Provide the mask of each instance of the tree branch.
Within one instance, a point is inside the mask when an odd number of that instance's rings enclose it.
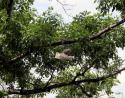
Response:
[[[64,6],[68,6],[69,4],[64,4],[58,0],[56,0],[62,7],[64,11],[68,16],[72,17],[74,17],[67,13],[67,12]],[[72,5],[70,5],[70,6],[71,6]]]
[[[125,21],[125,19],[122,19],[122,20],[106,28],[102,30],[97,33],[96,33],[88,38],[90,40],[94,40],[99,38],[102,34],[107,33],[113,29],[114,28],[120,25],[121,23],[122,25]],[[53,47],[51,46],[55,47],[61,45],[74,44],[72,43],[80,42],[84,41],[85,38],[77,38],[79,39],[65,40],[59,41],[51,43],[52,44],[48,44],[45,46],[42,47]],[[33,50],[31,51],[27,51],[24,53],[23,53],[16,57],[11,59],[9,62],[13,62],[11,61],[16,62],[18,60],[22,59],[23,58],[33,52]],[[31,50],[30,48],[29,50]]]
[[[71,82],[64,82],[51,85],[50,85],[45,88],[41,88],[30,90],[19,90],[21,91],[17,90],[19,91],[8,92],[8,94],[17,94],[24,95],[33,94],[45,92],[50,91],[50,90],[62,87],[66,86],[75,85],[79,85],[79,84],[87,82],[88,83],[93,83],[101,81],[114,76],[115,75],[119,74],[120,73],[125,70],[125,67],[121,69],[111,74],[110,74],[100,77],[92,79],[86,79],[74,81],[73,79]]]
[[[123,24],[125,21],[125,19],[122,19],[122,20],[106,28],[105,28],[102,30],[96,33],[88,38],[90,40],[94,40],[98,38],[105,33],[106,33],[110,31],[121,24]],[[84,41],[85,38],[77,38],[79,39],[67,40],[66,40],[55,42],[47,46],[56,46],[63,45],[77,43],[75,42],[80,42]]]
[[[84,66],[84,70],[81,74],[79,70],[79,74],[78,72],[74,78],[74,82],[79,76],[84,76],[84,74],[93,66],[86,67],[88,66],[84,65],[85,66],[86,66],[85,68]],[[81,70],[82,70],[82,69],[81,68]]]
[[[1,82],[0,85],[3,91],[5,91],[5,88],[3,84]]]
[[[111,25],[108,27],[100,31],[94,35],[92,36],[90,36],[90,40],[93,40],[99,38],[101,35],[110,31],[121,24],[123,24],[125,21],[125,19],[122,19],[122,20],[115,23],[116,24]]]
[[[10,18],[11,17],[13,5],[13,0],[7,0],[7,9],[6,7],[8,18]]]
[[[52,80],[54,72],[54,70],[51,74],[50,78],[49,79],[44,87],[45,88],[49,85],[51,80]]]

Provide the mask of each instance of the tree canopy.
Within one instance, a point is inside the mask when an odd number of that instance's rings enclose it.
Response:
[[[1,86],[0,95],[1,97],[13,94],[17,94],[14,96],[15,98],[19,95],[25,96],[29,98],[35,95],[41,95],[42,98],[47,92],[57,93],[57,98],[73,98],[73,96],[84,97],[94,97],[98,97],[101,91],[105,91],[109,95],[112,93],[111,88],[119,82],[117,79],[117,75],[121,72],[125,70],[125,68],[122,68],[123,60],[118,55],[117,49],[120,48],[124,49],[125,45],[125,27],[122,25],[125,21],[124,17],[125,5],[124,0],[95,0],[95,2],[98,2],[98,8],[99,12],[95,14],[91,14],[90,12],[84,11],[80,13],[74,17],[72,22],[67,24],[63,22],[62,16],[54,12],[52,7],[48,8],[48,10],[43,12],[42,15],[37,15],[36,10],[32,8],[34,0],[1,0],[0,3],[0,80]],[[74,58],[73,60],[60,60],[55,58],[56,52],[60,52],[65,49],[71,49],[73,54]],[[110,13],[116,10],[120,11],[122,15],[114,19]],[[8,89],[4,89],[5,85],[8,86]]]

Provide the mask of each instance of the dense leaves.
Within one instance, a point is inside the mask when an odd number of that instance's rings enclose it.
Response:
[[[122,17],[124,17],[125,13],[125,1],[123,0],[96,0],[94,1],[99,3],[98,9],[102,11],[100,12],[103,12],[105,14],[108,12],[115,11],[119,11],[120,12]]]
[[[11,83],[15,86],[13,91],[8,91],[0,90],[0,96],[4,96],[7,94],[16,94],[25,95],[41,93],[44,95],[43,92],[47,92],[52,90],[58,94],[57,98],[68,98],[74,96],[84,97],[86,96],[91,97],[95,95],[98,96],[100,91],[104,91],[108,94],[111,94],[111,88],[118,82],[114,73],[118,71],[122,64],[122,59],[118,56],[117,52],[117,48],[124,48],[125,44],[125,29],[123,26],[119,26],[108,32],[103,34],[97,38],[93,40],[90,39],[91,36],[98,34],[99,31],[117,22],[119,20],[113,18],[109,15],[103,15],[99,13],[93,15],[90,13],[85,11],[80,13],[74,17],[72,22],[68,24],[65,24],[62,19],[61,15],[53,12],[53,8],[47,8],[49,9],[41,14],[43,15],[37,15],[34,9],[32,9],[31,4],[33,4],[33,0],[2,0],[0,3],[0,78],[2,82],[1,84],[6,83],[7,87]],[[73,61],[67,61],[59,60],[54,58],[56,52],[60,52],[70,47],[75,58]],[[124,10],[118,7],[118,2],[114,2],[110,0],[101,0],[99,7],[103,13],[109,11],[109,8],[112,7],[120,11]],[[7,11],[9,3],[12,3],[11,10],[9,10],[9,16]],[[64,44],[64,42],[70,40],[75,40],[70,44]],[[61,44],[53,44],[58,42],[61,41]]]

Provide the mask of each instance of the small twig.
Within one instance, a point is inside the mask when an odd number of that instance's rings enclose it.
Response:
[[[46,84],[43,88],[46,88],[49,84],[53,77],[54,71],[53,71],[51,75],[49,80],[48,80]]]
[[[0,85],[2,88],[4,92],[5,90],[5,89],[3,85],[1,83]]]
[[[79,74],[78,72],[77,74],[74,78],[73,80],[75,81],[77,77],[78,78],[80,76],[84,76],[84,75],[92,66],[87,67],[85,64],[84,68],[85,68],[83,72],[81,74],[79,70]],[[81,68],[80,70],[82,70]]]
[[[64,6],[70,6],[72,5],[64,4],[58,0],[56,0],[62,7],[64,11],[68,16],[72,17],[74,16],[71,16],[71,15],[67,13],[67,8],[66,10]]]

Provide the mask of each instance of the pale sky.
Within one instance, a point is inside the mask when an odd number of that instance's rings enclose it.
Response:
[[[46,9],[50,6],[53,6],[55,11],[56,12],[57,12],[63,16],[64,20],[64,21],[68,23],[68,22],[72,21],[72,17],[70,16],[74,16],[80,12],[87,10],[87,11],[91,11],[92,13],[96,13],[96,5],[92,2],[95,0],[59,0],[60,2],[64,4],[69,4],[65,6],[64,6],[68,14],[68,16],[65,12],[63,8],[60,3],[59,3],[55,0],[35,0],[34,7],[37,9],[38,13],[39,14],[46,10],[48,10]],[[125,72],[121,72],[123,73],[119,74],[118,79],[119,79],[121,83],[119,85],[112,88],[113,91],[119,95],[115,95],[116,98],[124,98],[125,96]],[[122,57],[124,60],[125,58],[124,56],[125,52],[125,51],[121,50],[123,49],[118,49],[118,52],[121,58]],[[46,94],[48,95],[43,98],[55,98],[55,95],[53,94]],[[101,98],[108,98],[105,96],[103,97]],[[124,65],[125,67],[125,64]]]
[[[58,0],[63,4],[67,4],[63,7],[66,9],[67,15],[65,12],[61,4],[55,0],[35,0],[34,7],[37,8],[38,13],[42,13],[43,11],[47,10],[47,9],[49,6],[53,6],[55,12],[57,12],[63,16],[65,22],[70,22],[72,19],[71,15],[72,16],[74,16],[80,12],[87,10],[88,11],[92,11],[90,12],[95,13],[96,11],[95,7],[97,6],[93,5],[93,0]]]

